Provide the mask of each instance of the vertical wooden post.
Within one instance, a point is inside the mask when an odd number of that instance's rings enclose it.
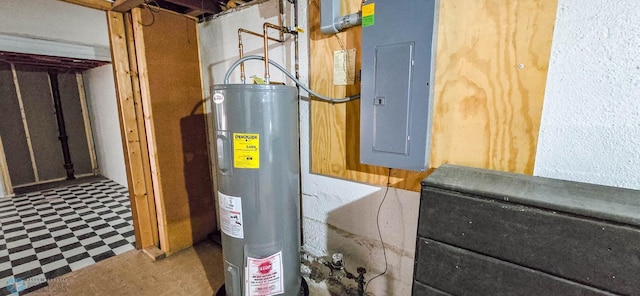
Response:
[[[13,189],[9,173],[6,159],[2,142],[2,138],[0,136],[0,182],[2,182],[4,189],[5,193],[5,197],[12,197],[13,195]]]
[[[76,79],[80,101],[81,108],[85,131],[92,167],[92,171],[93,175],[98,175],[99,171],[95,149],[94,139],[93,138],[90,119],[89,114],[83,78],[82,74],[76,72]]]
[[[28,148],[32,165],[32,168],[34,176],[34,181],[39,182],[40,180],[35,157],[32,143],[24,106],[22,98],[22,94],[19,83],[16,69],[14,64],[11,64],[11,67],[13,79],[19,106],[20,110],[21,117],[26,138]]]
[[[129,36],[132,30],[131,25],[126,23],[124,15],[118,12],[108,11],[107,16],[111,47],[121,132],[129,189],[136,240],[136,247],[140,249],[159,245],[158,221],[150,176],[148,152],[146,145],[146,137],[141,107],[139,100],[139,86],[137,86],[137,69],[132,67],[131,60],[135,60],[135,51],[129,51],[133,46],[133,38]]]
[[[130,11],[133,34],[126,36],[133,37],[132,44],[136,53],[136,60],[130,62],[137,65],[140,96],[140,103],[142,107],[143,113],[145,131],[148,137],[147,146],[146,148],[148,153],[154,197],[156,207],[160,247],[161,250],[167,253],[171,250],[169,242],[167,225],[166,208],[163,197],[162,187],[160,186],[162,183],[158,167],[158,160],[154,132],[154,124],[150,101],[150,92],[148,84],[148,72],[145,51],[145,45],[142,16],[140,8],[135,8]]]
[[[67,180],[71,180],[75,179],[74,173],[74,169],[70,153],[68,142],[68,134],[67,136],[62,106],[59,89],[57,74],[58,74],[56,70],[49,70],[48,73],[49,78],[51,87],[51,92],[53,97],[55,110],[59,133],[59,139],[61,143],[62,150],[64,159],[64,167],[66,171],[67,176]]]

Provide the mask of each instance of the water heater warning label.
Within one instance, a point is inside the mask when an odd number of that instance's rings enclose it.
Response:
[[[254,169],[259,169],[259,156],[260,152],[259,139],[259,134],[233,133],[233,152],[234,166],[235,168]]]
[[[267,296],[283,294],[284,292],[284,281],[282,271],[282,252],[277,253],[264,259],[259,259],[247,257],[247,266],[245,270],[245,285],[248,292],[246,295],[253,296]]]
[[[218,192],[219,208],[219,212],[221,227],[222,231],[229,236],[241,239],[245,238],[244,237],[243,227],[242,208],[242,203],[240,197],[231,196]]]

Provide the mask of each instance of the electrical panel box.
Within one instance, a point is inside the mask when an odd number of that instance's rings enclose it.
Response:
[[[436,45],[438,20],[439,0],[366,0],[362,7],[362,50],[360,146],[360,161],[365,164],[418,171],[423,171],[428,167],[430,147]]]

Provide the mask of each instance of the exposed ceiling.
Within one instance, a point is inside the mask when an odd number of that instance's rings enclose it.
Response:
[[[67,2],[105,11],[112,10],[121,12],[125,12],[137,7],[145,7],[151,9],[161,8],[197,18],[201,21],[220,13],[225,12],[237,7],[238,8],[266,1],[267,0],[59,0]],[[80,72],[109,63],[105,61],[83,59],[42,55],[0,51],[0,63],[4,62],[13,64],[17,66],[39,69],[56,69],[66,71],[76,71]]]
[[[0,62],[10,63],[18,66],[48,70],[49,69],[54,69],[66,71],[74,71],[81,72],[93,68],[101,66],[108,63],[107,61],[102,61],[70,58],[64,57],[50,56],[30,54],[9,52],[0,51]]]
[[[121,12],[125,12],[130,10],[135,7],[144,6],[151,6],[158,7],[198,18],[199,20],[203,20],[209,17],[227,10],[253,2],[257,2],[261,0],[115,0],[108,9],[100,7],[99,9],[110,10]],[[79,2],[88,2],[103,1],[98,3],[101,7],[106,0],[64,0],[62,1],[73,2],[82,5],[84,4]]]

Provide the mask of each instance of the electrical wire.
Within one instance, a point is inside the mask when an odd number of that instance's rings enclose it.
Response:
[[[269,59],[268,63],[274,66],[292,80],[300,87],[316,98],[320,100],[329,102],[334,103],[343,103],[351,101],[360,98],[360,95],[356,95],[348,97],[342,98],[332,98],[321,95],[313,91],[303,84],[290,73],[282,66],[275,62]],[[224,84],[229,84],[229,79],[233,71],[242,63],[249,60],[259,60],[264,61],[264,57],[256,55],[250,55],[242,58],[233,63],[226,73],[224,80]]]
[[[161,7],[160,6],[155,0],[150,1],[148,0],[144,0],[143,5],[150,11],[152,18],[152,19],[151,23],[147,24],[141,23],[141,25],[147,27],[152,26],[155,22],[156,13],[159,12]],[[152,8],[151,2],[152,3],[155,5],[155,8]]]
[[[383,272],[373,277],[366,283],[365,288],[365,296],[367,291],[369,283],[370,283],[377,278],[380,277],[386,273],[388,269],[388,265],[386,251],[381,233],[379,220],[380,214],[381,209],[383,204],[386,199],[389,189],[391,185],[390,180],[391,172],[392,168],[389,168],[387,183],[387,185],[384,196],[379,205],[376,217],[376,223],[380,241],[381,241],[382,248],[384,257],[385,266]]]

